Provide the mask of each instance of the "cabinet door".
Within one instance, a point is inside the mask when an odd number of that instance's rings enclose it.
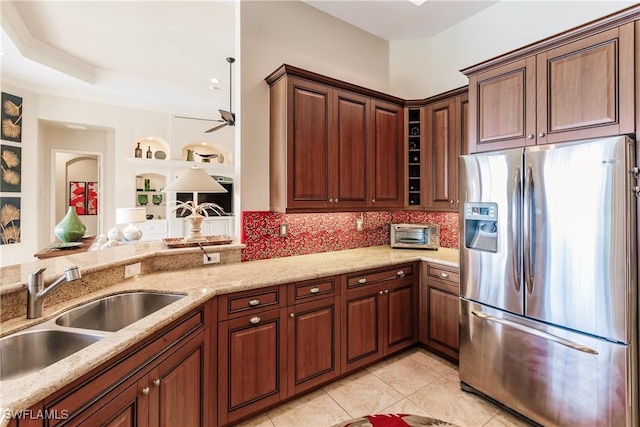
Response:
[[[630,23],[542,53],[537,56],[538,112],[538,138],[537,143],[541,144],[629,133],[634,132],[634,24]]]
[[[370,159],[368,163],[372,166],[369,173],[372,185],[371,192],[371,207],[402,207],[405,199],[404,193],[406,173],[405,168],[403,132],[404,116],[404,109],[400,106],[372,99],[372,114]]]
[[[428,335],[427,340],[434,344],[447,347],[457,354],[459,347],[459,326],[458,313],[459,299],[457,295],[448,293],[436,288],[428,287]]]
[[[203,427],[211,425],[210,414],[210,405],[214,397],[211,392],[212,383],[209,379],[210,354],[207,341],[203,338],[208,334],[208,328],[196,336],[149,373],[147,382],[150,390],[149,426],[167,426],[186,425],[195,427],[199,426]]]
[[[368,203],[368,186],[367,175],[368,169],[366,160],[370,102],[368,98],[345,91],[335,90],[332,99],[334,105],[332,119],[330,126],[333,133],[331,140],[332,154],[329,166],[330,176],[333,182],[329,206],[333,203],[333,208],[359,208],[366,207]]]
[[[535,58],[530,57],[469,77],[469,141],[471,152],[478,152],[531,145],[535,145],[536,115],[536,101]]]
[[[396,280],[391,284],[384,286],[384,291],[383,310],[384,316],[383,321],[384,329],[384,355],[388,354],[409,346],[413,344],[417,341],[417,305],[416,288],[412,279],[404,279],[402,280]]]
[[[372,362],[383,356],[382,349],[383,330],[381,328],[381,305],[380,301],[383,297],[383,292],[380,286],[369,286],[362,289],[347,292],[344,302],[344,316],[342,320],[341,337],[343,373]]]
[[[425,174],[427,187],[426,206],[440,210],[458,210],[455,202],[457,195],[457,162],[459,139],[459,120],[458,105],[455,98],[429,105],[426,110],[427,121],[426,132],[426,153]]]
[[[99,426],[106,427],[149,427],[148,418],[149,395],[143,394],[143,384],[141,382],[132,384],[127,387],[113,399],[102,399],[94,403],[91,407],[87,408],[84,412],[90,412],[92,407],[102,407],[90,416],[79,422],[72,422],[71,425],[91,427]]]
[[[292,78],[289,89],[288,104],[287,145],[287,196],[289,208],[327,208],[329,196],[329,123],[330,112],[329,87],[300,79]]]
[[[288,373],[289,395],[295,394],[334,378],[339,372],[339,346],[340,310],[339,297],[333,297],[304,304],[300,304],[289,308],[288,339]]]
[[[285,332],[286,308],[256,313],[252,315],[222,322],[219,323],[219,358],[218,362],[219,398],[218,424],[225,424],[278,402],[286,397],[286,336]]]

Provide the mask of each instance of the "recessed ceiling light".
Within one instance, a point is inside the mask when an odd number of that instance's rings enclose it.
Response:
[[[205,146],[208,144],[205,142],[201,142],[201,145]]]
[[[211,78],[210,81],[215,84],[220,83],[220,80],[216,78]]]
[[[421,5],[428,0],[408,0],[410,1],[416,5],[416,6],[420,6]]]
[[[4,56],[7,54],[4,52],[0,52],[0,56]]]
[[[209,89],[214,90],[219,90],[219,87],[211,85],[209,85]]]

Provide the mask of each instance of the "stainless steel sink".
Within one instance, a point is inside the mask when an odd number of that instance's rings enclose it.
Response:
[[[60,326],[95,330],[102,331],[115,332],[184,297],[186,295],[145,292],[135,292],[109,296],[73,309],[57,317],[55,323]]]
[[[7,380],[38,371],[102,339],[104,335],[85,333],[79,333],[61,330],[37,329],[18,333],[0,339],[0,380]]]

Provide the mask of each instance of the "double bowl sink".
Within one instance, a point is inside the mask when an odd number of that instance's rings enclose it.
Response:
[[[18,378],[37,371],[59,361],[117,331],[184,297],[184,294],[173,294],[150,292],[130,292],[104,297],[69,310],[52,319],[24,330],[0,339],[0,381]]]

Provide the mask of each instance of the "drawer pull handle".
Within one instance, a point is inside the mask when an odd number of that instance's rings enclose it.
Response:
[[[363,284],[367,282],[367,279],[366,278],[362,278],[358,280],[358,283]]]
[[[446,278],[450,277],[448,276],[450,275],[444,272],[441,272],[441,277]]]
[[[161,382],[161,380],[160,379],[157,379],[153,380],[153,382],[154,386],[159,387]]]
[[[253,317],[249,320],[251,324],[258,324],[261,320],[262,319],[258,316],[254,316],[256,317]]]
[[[310,293],[315,294],[319,292],[320,290],[320,288],[316,287],[314,287],[310,289]]]
[[[396,276],[402,277],[406,276],[405,275],[404,271],[402,270],[398,271],[396,274],[398,275]]]
[[[143,395],[148,396],[150,392],[150,388],[148,387],[146,387],[142,389],[141,392]]]
[[[249,306],[256,306],[260,304],[260,300],[258,299],[253,299],[248,302]]]

